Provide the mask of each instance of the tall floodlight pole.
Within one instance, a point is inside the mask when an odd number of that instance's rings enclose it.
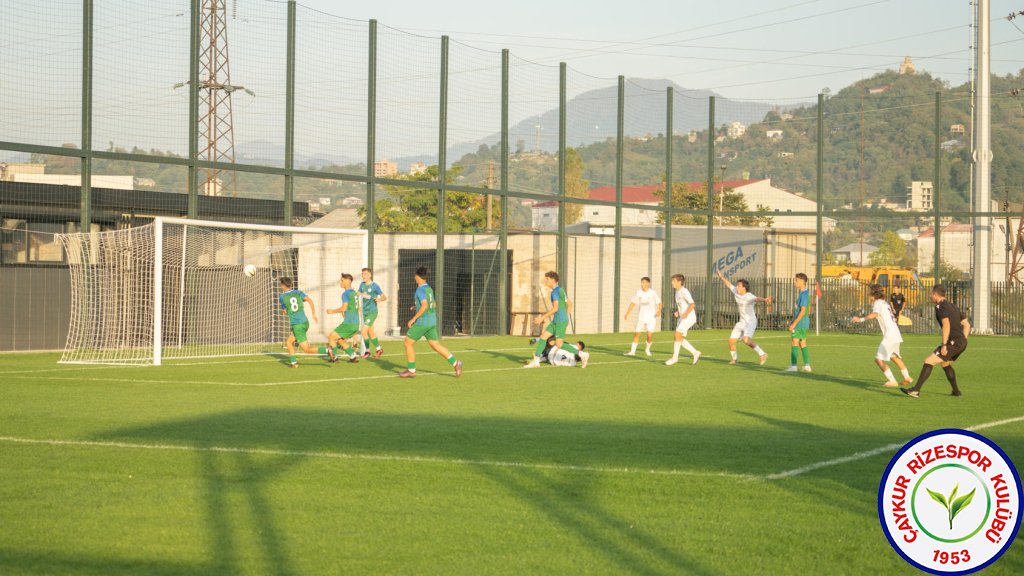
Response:
[[[974,105],[976,113],[974,119],[975,148],[973,152],[974,168],[974,211],[984,213],[991,212],[991,169],[992,151],[990,145],[990,103],[990,0],[975,0],[976,20],[976,62],[975,68],[977,89],[974,95]],[[974,332],[991,334],[990,315],[991,220],[990,216],[978,216],[973,219],[974,232],[973,311]]]

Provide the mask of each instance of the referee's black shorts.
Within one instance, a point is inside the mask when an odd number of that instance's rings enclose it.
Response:
[[[941,352],[942,347],[937,347],[933,353],[945,362],[951,362],[956,361],[959,357],[967,348],[967,342],[964,340],[952,340],[946,344],[947,354],[943,355]]]

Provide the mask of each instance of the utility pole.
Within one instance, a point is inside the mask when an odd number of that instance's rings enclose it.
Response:
[[[974,211],[986,213],[991,210],[991,162],[993,156],[990,143],[991,117],[990,28],[990,0],[975,0],[977,26],[976,59],[977,90],[974,96],[976,114],[974,120],[975,148],[973,152],[975,178]],[[990,277],[991,255],[991,216],[976,216],[973,222],[974,234],[973,309],[974,331],[983,334],[991,333],[990,317],[991,305],[990,297],[991,287]]]

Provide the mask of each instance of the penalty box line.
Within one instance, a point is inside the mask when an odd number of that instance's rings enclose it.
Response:
[[[865,451],[837,458],[814,463],[801,467],[761,477],[768,481],[790,478],[824,468],[835,466],[865,459],[883,454],[893,453],[906,443],[896,443]],[[966,430],[975,432],[1014,423],[1024,422],[1024,416],[980,424],[966,428]]]

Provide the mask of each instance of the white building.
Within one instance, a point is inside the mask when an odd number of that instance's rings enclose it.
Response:
[[[729,138],[734,139],[739,138],[745,134],[747,128],[742,122],[734,121],[728,125],[727,130],[727,134]]]
[[[770,179],[757,180],[741,180],[720,182],[715,185],[715,193],[720,195],[723,185],[726,189],[743,195],[749,210],[753,211],[762,207],[767,209],[766,216],[774,217],[771,228],[779,230],[816,230],[816,219],[814,215],[786,217],[786,212],[815,212],[818,206],[816,202],[772,185]],[[641,186],[623,186],[622,201],[639,207],[624,207],[622,211],[622,222],[624,226],[657,226],[658,211],[641,206],[657,207],[663,203],[663,197],[656,194],[661,188],[661,184]],[[582,211],[580,222],[589,224],[592,233],[614,234],[615,210],[614,206],[584,205]],[[557,202],[552,201],[533,204],[533,227],[538,230],[547,231],[557,230]],[[615,187],[609,186],[592,189],[589,193],[589,199],[615,202]],[[835,227],[835,219],[823,218],[822,223],[824,232],[832,231]],[[703,189],[704,182],[690,182],[685,185],[693,192]]]
[[[833,258],[838,262],[846,262],[858,266],[868,266],[870,255],[878,250],[878,247],[865,243],[853,243],[846,246],[836,249],[832,251]]]
[[[80,174],[65,175],[57,174],[19,173],[12,176],[12,181],[19,182],[46,184],[61,186],[81,186],[82,179]],[[134,190],[134,177],[130,175],[94,175],[90,177],[91,187],[96,188],[101,188],[125,190]]]
[[[932,182],[926,181],[912,181],[911,186],[907,188],[907,198],[906,209],[914,211],[925,211],[933,209],[933,187]]]
[[[1014,239],[1020,224],[1020,210],[1010,212],[1010,218],[1002,217],[992,217],[990,248],[990,273],[993,281],[1006,281],[1007,265],[1011,259]],[[941,227],[940,242],[940,254],[942,261],[964,272],[970,272],[973,258],[973,226],[965,223],[952,223]],[[935,240],[934,227],[929,227],[919,234],[917,239],[918,267],[920,272],[930,274],[933,268]],[[1002,211],[1001,203],[993,202],[992,211]],[[1009,220],[1009,230],[1007,230],[1007,220]]]
[[[767,130],[765,134],[768,139],[774,141],[778,141],[783,139],[784,131],[782,130],[775,129],[773,130]]]
[[[409,165],[409,175],[415,176],[427,173],[427,165],[423,162],[415,162]]]

